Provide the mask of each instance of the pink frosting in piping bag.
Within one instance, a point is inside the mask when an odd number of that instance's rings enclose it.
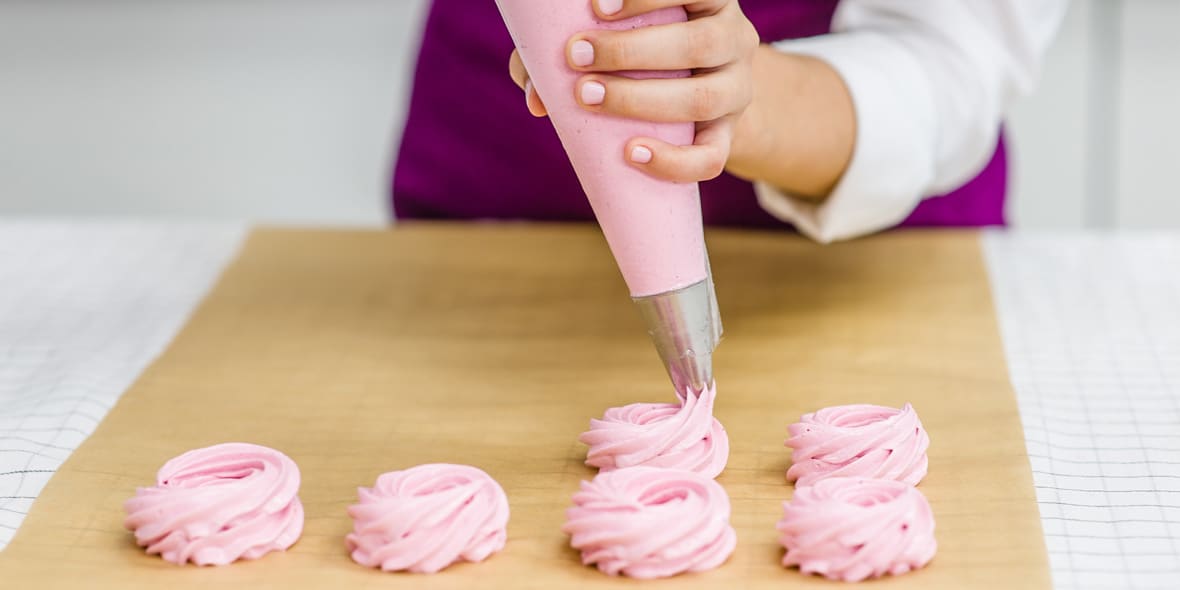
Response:
[[[788,427],[790,436],[785,445],[793,449],[792,457],[793,463],[787,472],[787,479],[801,486],[811,485],[826,477],[856,477],[889,479],[915,485],[926,475],[928,466],[927,450],[930,442],[928,435],[911,405],[907,404],[901,409],[861,404],[825,408],[803,416],[799,422]]]
[[[505,493],[498,483],[482,470],[471,466],[442,464],[428,464],[380,475],[374,488],[358,488],[359,503],[348,508],[348,512],[354,521],[354,532],[347,535],[346,542],[352,557],[358,564],[390,571],[406,570],[417,573],[434,573],[460,560],[480,562],[502,549],[506,542],[506,527],[509,517],[509,508]]]
[[[585,464],[607,471],[640,465],[693,471],[713,479],[725,469],[729,452],[729,441],[725,429],[712,415],[716,391],[715,385],[698,395],[689,394],[682,404],[656,403],[639,403],[608,409],[602,419],[591,420],[591,428],[579,437],[580,441],[590,446]]]
[[[562,530],[571,536],[571,546],[581,552],[583,563],[596,565],[599,570],[610,575],[622,574],[637,578],[655,578],[714,569],[726,561],[736,547],[736,533],[729,523],[730,501],[723,488],[712,479],[687,471],[645,467],[632,467],[598,474],[591,482],[582,482],[580,491],[573,496],[574,506],[567,510],[567,521]]]
[[[297,494],[300,483],[300,471],[291,459],[274,449],[245,443],[227,443],[187,452],[167,462],[158,472],[156,486],[139,488],[135,496],[125,502],[125,527],[134,532],[137,543],[168,561],[179,564],[189,561],[199,565],[224,565],[239,559],[255,559],[269,552],[286,550],[300,537],[305,514]]]
[[[934,519],[927,499],[915,488],[899,481],[849,478],[827,478],[813,485],[797,488],[791,501],[784,504],[784,516],[777,525],[781,543],[786,549],[783,566],[798,566],[802,572],[819,574],[831,579],[852,582],[888,574],[898,575],[924,566],[935,556],[937,545],[934,536]]]
[[[618,118],[586,111],[575,100],[575,84],[580,74],[568,67],[565,57],[566,42],[576,33],[593,29],[621,30],[686,21],[687,15],[681,7],[663,9],[620,21],[606,22],[597,19],[588,0],[496,0],[535,87],[563,143],[633,297],[640,297],[671,291],[697,283],[706,278],[706,261],[698,184],[678,184],[657,180],[626,164],[625,145],[632,137],[654,137],[679,146],[693,143],[695,131],[692,123],[658,123]],[[685,77],[689,71],[673,72],[631,72],[632,77]]]

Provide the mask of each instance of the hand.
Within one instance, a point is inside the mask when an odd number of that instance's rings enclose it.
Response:
[[[683,6],[689,14],[688,22],[623,31],[588,31],[572,36],[566,47],[568,66],[586,74],[577,81],[574,93],[583,109],[642,120],[697,123],[696,141],[692,146],[677,146],[652,138],[639,137],[629,140],[623,151],[631,164],[653,176],[676,182],[696,182],[713,178],[722,173],[729,158],[735,124],[750,104],[753,94],[752,62],[760,41],[757,33],[735,0],[594,0],[594,10],[602,20],[618,20],[672,6]],[[525,90],[528,107],[535,116],[544,116],[547,112],[531,85],[519,55],[514,51],[510,64],[511,77]],[[693,75],[687,78],[637,80],[608,73],[624,71],[692,69]],[[617,10],[608,14],[612,3]]]

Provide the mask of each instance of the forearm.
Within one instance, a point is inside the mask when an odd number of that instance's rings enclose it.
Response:
[[[785,54],[763,44],[758,50],[753,61],[754,94],[751,104],[737,123],[727,169],[730,173],[749,180],[766,182],[798,197],[822,200],[832,191],[850,162],[856,138],[856,117],[850,93],[837,72],[824,62],[808,56]]]

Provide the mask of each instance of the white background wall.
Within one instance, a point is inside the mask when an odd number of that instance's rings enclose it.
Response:
[[[73,215],[80,213],[171,215],[244,218],[283,222],[378,224],[388,217],[388,186],[424,2],[420,0],[0,0],[0,214],[18,212]]]
[[[388,185],[425,0],[76,0],[30,1],[0,0],[0,214],[179,215],[283,222],[381,224],[388,218]],[[1016,159],[1013,218],[1022,227],[1180,227],[1180,200],[1170,178],[1180,162],[1174,142],[1180,131],[1180,2],[1165,0],[1074,0],[1059,39],[1049,54],[1040,90],[1016,106],[1009,124]]]
[[[1175,186],[1175,171],[1180,165],[1180,150],[1176,143],[1180,130],[1180,3],[1173,0],[1073,0],[1060,36],[1047,57],[1042,80],[1037,93],[1018,104],[1009,119],[1017,156],[1013,216],[1018,225],[1029,227],[1152,228],[1180,227],[1180,193]]]

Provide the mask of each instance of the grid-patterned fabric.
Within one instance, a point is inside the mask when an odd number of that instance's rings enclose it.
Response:
[[[1173,590],[1180,587],[1180,235],[1030,237],[1019,234],[990,233],[984,240],[1012,380],[1019,400],[1056,588],[1062,589],[1115,588]]]
[[[89,223],[0,220],[0,550],[6,546],[51,475],[96,426],[147,364],[164,349],[239,245],[244,229],[238,226],[152,223]]]

